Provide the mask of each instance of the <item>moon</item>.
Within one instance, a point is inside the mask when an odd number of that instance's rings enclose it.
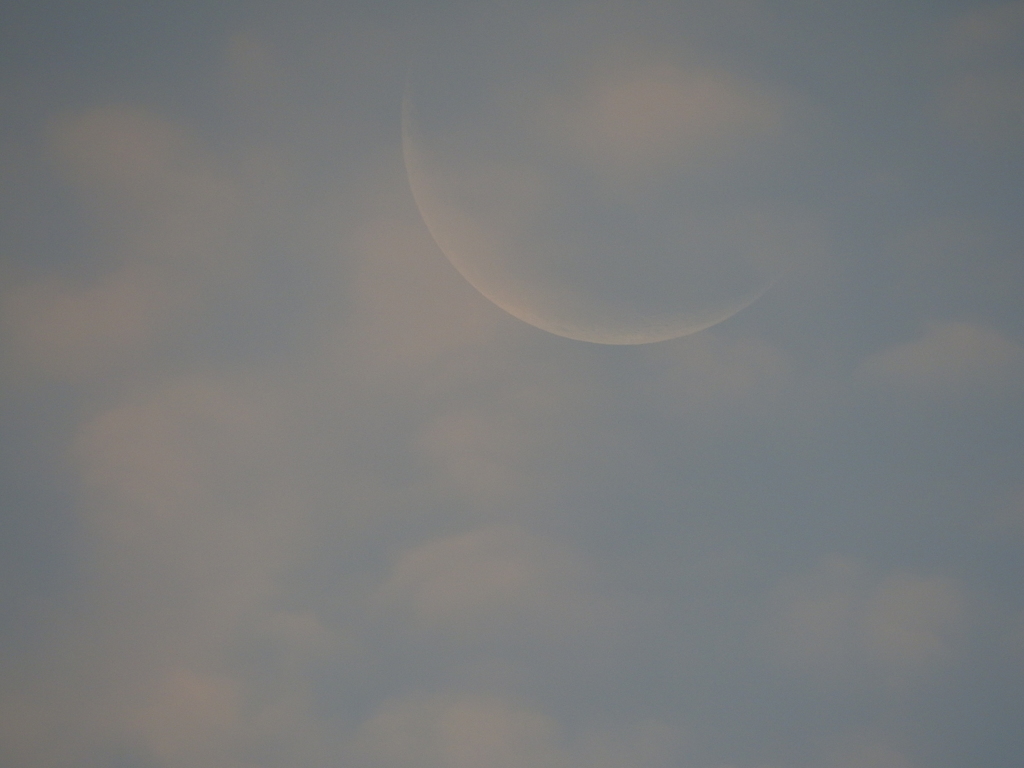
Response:
[[[411,78],[402,102],[402,145],[405,168],[416,206],[435,242],[457,271],[486,298],[517,319],[561,337],[602,344],[646,344],[688,335],[720,323],[757,301],[785,268],[789,255],[803,246],[801,229],[750,190],[759,188],[743,165],[758,172],[758,153],[778,123],[771,100],[749,84],[725,75],[632,56],[621,64],[604,51],[549,37],[539,40],[488,39],[440,57]]]

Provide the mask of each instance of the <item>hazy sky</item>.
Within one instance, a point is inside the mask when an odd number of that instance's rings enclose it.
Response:
[[[21,768],[1016,768],[1024,751],[1024,3],[913,0],[522,3],[513,15],[484,2],[115,3],[41,0],[0,9],[0,764]],[[491,105],[549,137],[556,162],[574,163],[606,198],[597,235],[561,197],[541,197],[546,225],[602,247],[614,241],[617,203],[654,216],[637,186],[666,180],[657,199],[691,253],[780,252],[790,266],[757,302],[720,324],[684,338],[639,346],[607,346],[558,337],[513,318],[478,293],[445,258],[418,212],[402,160],[402,93],[438,60],[465,64]],[[478,162],[482,206],[497,184],[532,202],[527,172],[463,139],[456,120],[440,136]],[[557,40],[577,79],[526,44],[538,33]],[[671,247],[653,258],[644,244],[625,280],[673,264]],[[499,155],[518,134],[511,133],[489,136]]]

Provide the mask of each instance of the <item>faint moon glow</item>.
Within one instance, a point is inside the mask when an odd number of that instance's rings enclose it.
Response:
[[[643,344],[687,335],[720,323],[757,300],[768,288],[797,244],[793,228],[760,200],[744,163],[756,168],[759,143],[777,127],[778,117],[772,100],[753,87],[721,74],[683,68],[662,60],[609,56],[606,49],[558,34],[492,35],[450,48],[415,72],[403,100],[402,132],[405,167],[417,207],[437,245],[466,280],[491,301],[518,319],[560,336],[602,344]]]

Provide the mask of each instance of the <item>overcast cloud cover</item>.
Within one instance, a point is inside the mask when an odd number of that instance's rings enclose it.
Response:
[[[567,148],[606,163],[610,179],[658,166],[667,151],[708,158],[745,131],[768,130],[780,158],[759,193],[806,221],[808,251],[753,305],[721,324],[685,338],[641,346],[604,346],[557,337],[512,318],[477,293],[444,258],[418,214],[402,162],[401,105],[406,79],[426,54],[487,26],[491,3],[7,2],[0,16],[0,764],[14,768],[931,768],[1020,766],[1024,744],[1024,2],[728,0],[520,5],[516,19],[600,33],[675,72],[613,112],[608,125],[581,100],[551,112]],[[683,138],[626,119],[647,109],[686,127]],[[642,156],[618,140],[619,130],[644,137]],[[695,171],[715,181],[712,161]]]

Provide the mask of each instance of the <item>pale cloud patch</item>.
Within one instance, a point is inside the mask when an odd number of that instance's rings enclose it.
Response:
[[[89,535],[81,542],[90,562],[79,590],[89,610],[68,616],[52,646],[41,648],[27,682],[13,686],[0,707],[16,706],[24,712],[26,754],[52,754],[54,765],[77,765],[82,754],[104,755],[114,747],[173,768],[263,765],[261,755],[288,754],[290,765],[324,765],[326,737],[315,714],[308,679],[309,665],[339,651],[339,640],[312,609],[279,607],[280,577],[301,539],[303,516],[279,442],[291,435],[288,418],[271,387],[189,377],[135,395],[82,421],[72,453],[82,479],[84,496],[79,510]],[[264,655],[259,671],[240,674],[227,661],[254,642]],[[39,695],[49,703],[38,713],[24,711],[24,704]]]
[[[708,162],[752,139],[774,133],[780,127],[784,111],[782,101],[765,88],[723,72],[679,67],[663,61],[642,65],[604,66],[598,75],[582,85],[576,93],[559,94],[544,105],[539,118],[553,140],[597,165],[624,174],[648,173],[667,163],[672,166]]]
[[[721,409],[767,402],[779,397],[793,381],[793,364],[782,351],[763,339],[722,337],[710,332],[703,332],[680,340],[664,344],[651,352],[652,364],[657,367],[657,375],[652,378],[652,398],[659,408],[676,413],[702,413],[717,412]]]
[[[967,600],[963,589],[954,579],[905,573],[876,574],[856,560],[834,556],[824,560],[810,572],[776,589],[771,604],[774,616],[770,622],[774,658],[790,666],[841,676],[867,670],[882,670],[902,674],[928,670],[951,660],[963,635],[967,617]]]
[[[103,371],[126,355],[145,347],[167,316],[171,300],[166,289],[148,268],[127,265],[95,281],[83,284],[49,277],[19,285],[2,298],[1,329],[28,375],[39,372],[74,377]]]
[[[183,669],[168,674],[158,686],[151,700],[139,713],[137,726],[152,754],[170,768],[198,768],[215,764],[227,768],[246,765],[240,754],[239,734],[243,696],[235,680],[219,675],[203,675]]]
[[[483,503],[514,498],[518,492],[533,486],[524,467],[517,466],[516,453],[526,437],[521,426],[509,421],[497,424],[491,413],[467,411],[453,412],[440,416],[425,426],[416,439],[416,446],[440,472],[446,484],[450,485],[461,495],[474,502]]]
[[[352,298],[351,315],[341,328],[346,342],[343,352],[353,348],[359,352],[369,375],[401,376],[469,348],[477,348],[494,340],[495,323],[504,316],[462,280],[437,249],[420,223],[413,219],[395,216],[388,218],[375,218],[358,229],[342,246],[359,255],[358,269],[349,291]]]
[[[413,448],[435,469],[438,486],[470,503],[480,514],[534,497],[545,483],[544,468],[538,465],[537,458],[543,451],[558,449],[559,432],[552,426],[566,416],[557,409],[558,396],[523,387],[507,393],[509,408],[469,408],[447,412],[425,424],[414,437]]]
[[[52,123],[49,140],[57,166],[73,184],[100,224],[100,231],[118,263],[145,263],[171,293],[179,317],[197,308],[197,298],[218,292],[227,295],[250,281],[250,263],[260,234],[271,222],[280,221],[279,211],[265,185],[253,184],[252,167],[235,168],[212,153],[186,128],[140,107],[121,105],[66,115]]]
[[[66,116],[55,123],[51,130],[51,143],[59,163],[72,180],[91,189],[117,193],[144,194],[164,186],[169,178],[186,170],[185,160],[194,149],[185,131],[172,123],[137,107],[121,105],[94,109],[87,112]]]
[[[408,698],[387,706],[363,726],[360,736],[363,749],[370,757],[369,764],[386,768],[519,768],[565,765],[564,755],[557,742],[557,727],[554,721],[533,709],[508,703],[496,698],[467,696],[449,700]]]
[[[456,535],[429,540],[401,554],[374,600],[379,609],[397,610],[411,616],[421,629],[462,638],[541,636],[549,639],[573,635],[600,627],[615,632],[617,613],[611,604],[591,589],[595,574],[579,554],[552,541],[512,526],[494,526]]]
[[[205,494],[234,490],[242,492],[260,460],[261,443],[271,437],[282,416],[266,393],[249,392],[222,382],[194,378],[179,380],[93,416],[82,425],[73,448],[87,486],[108,500],[98,520],[107,536],[140,544],[159,536],[164,524],[199,523],[210,517],[194,507],[207,506],[198,500]]]
[[[910,574],[896,574],[885,578],[869,596],[863,608],[863,637],[870,652],[882,662],[898,666],[923,667],[944,660],[952,654],[965,620],[966,601],[961,589],[953,580],[941,577],[926,577]]]
[[[617,729],[614,734],[591,732],[572,737],[552,718],[525,703],[484,695],[412,696],[387,703],[368,721],[362,725],[356,739],[356,751],[368,768],[555,768],[668,768],[679,743],[679,732],[666,724],[652,721]]]
[[[1013,388],[1024,374],[1024,348],[995,329],[978,323],[961,321],[931,323],[919,339],[894,345],[868,356],[860,365],[857,374],[862,381],[871,385],[931,396],[984,397]]]
[[[289,435],[287,415],[269,391],[191,378],[174,382],[95,415],[81,425],[72,451],[83,479],[85,495],[82,510],[98,584],[123,600],[117,611],[133,605],[140,630],[178,636],[179,648],[208,648],[222,641],[246,612],[254,610],[275,593],[276,580],[301,538],[304,517],[287,459],[275,447]]]
[[[279,685],[267,694],[245,678],[210,672],[199,672],[183,666],[169,669],[157,677],[139,706],[132,713],[125,713],[120,737],[136,745],[136,751],[150,756],[169,768],[205,768],[212,765],[241,768],[271,763],[282,754],[287,754],[290,766],[323,766],[337,751],[322,719],[316,715],[308,685],[299,670],[285,667],[276,671],[290,673],[285,685]]]
[[[956,49],[964,52],[985,54],[997,50],[1019,38],[1024,29],[1024,2],[1017,1],[989,4],[974,9],[954,19],[950,26],[951,40]]]

